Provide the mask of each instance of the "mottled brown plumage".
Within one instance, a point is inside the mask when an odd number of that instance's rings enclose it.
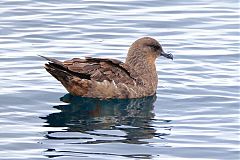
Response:
[[[45,67],[48,72],[63,84],[63,85],[68,91],[70,93],[74,95],[86,97],[100,98],[104,99],[113,98],[138,98],[153,95],[156,91],[158,80],[155,64],[156,58],[162,55],[168,58],[173,59],[172,55],[164,53],[161,46],[157,41],[152,38],[148,37],[143,38],[139,39],[132,44],[129,50],[125,63],[115,59],[98,58],[86,57],[85,59],[75,58],[62,62],[52,58],[40,56],[50,61],[49,63],[45,64]]]

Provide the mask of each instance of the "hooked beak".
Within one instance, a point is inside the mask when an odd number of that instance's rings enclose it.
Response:
[[[174,60],[173,59],[173,55],[170,53],[166,53],[162,51],[160,54],[160,56],[166,57],[166,58]]]

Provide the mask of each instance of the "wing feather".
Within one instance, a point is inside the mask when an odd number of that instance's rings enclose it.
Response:
[[[121,61],[114,59],[95,58],[89,57],[84,58],[86,59],[75,58],[71,60],[68,60],[63,62],[64,66],[68,68],[70,71],[79,73],[83,73],[91,75],[91,79],[97,81],[102,82],[105,80],[110,81],[114,81],[116,84],[121,82],[124,83],[128,84],[132,84],[136,83],[137,77],[133,69],[132,69]]]
[[[99,82],[103,82],[105,80],[112,82],[114,81],[115,84],[121,83],[128,84],[136,84],[140,82],[140,79],[137,73],[130,67],[124,63],[118,60],[114,59],[98,58],[86,57],[85,59],[77,58],[73,58],[73,59],[62,62],[53,58],[42,56],[41,57],[46,59],[50,61],[49,65],[51,65],[57,67],[65,72],[78,77],[81,78],[85,78],[89,80],[94,80]]]

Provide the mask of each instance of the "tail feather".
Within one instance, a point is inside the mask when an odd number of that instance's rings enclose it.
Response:
[[[60,61],[53,58],[51,58],[39,55],[41,57],[51,62],[46,63],[45,66],[44,66],[47,71],[48,72],[55,78],[62,83],[62,84],[68,91],[69,92],[74,95],[83,95],[87,94],[88,91],[89,81],[85,81],[91,79],[91,75],[89,74],[77,72],[71,70]]]
[[[75,72],[71,73],[71,71],[65,69],[57,64],[53,63],[47,63],[49,64],[45,64],[45,69],[54,77],[59,81],[61,82],[63,86],[67,89],[68,92],[74,95],[78,95],[82,96],[87,94],[88,90],[89,82],[85,80],[82,80],[82,78],[78,76],[77,77],[79,78],[76,78]]]
[[[59,65],[63,67],[64,67],[63,63],[62,62],[58,60],[53,58],[40,55],[37,55],[51,62]]]
[[[60,80],[56,77],[58,77],[58,74],[53,72],[61,72],[63,74],[74,76],[78,77],[82,79],[86,79],[90,80],[91,77],[92,76],[86,73],[81,73],[70,70],[65,66],[64,65],[62,62],[56,59],[40,55],[37,56],[39,56],[51,62],[48,62],[50,63],[45,64],[45,67],[47,71],[57,79]]]
[[[72,77],[72,75],[66,71],[65,71],[57,65],[56,65],[53,63],[47,63],[49,64],[45,64],[45,69],[54,77],[64,85],[68,85],[67,84],[70,80]]]

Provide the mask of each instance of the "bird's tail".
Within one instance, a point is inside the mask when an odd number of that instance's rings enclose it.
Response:
[[[46,63],[44,67],[47,71],[48,72],[55,78],[62,83],[65,88],[68,86],[73,76],[74,75],[72,75],[66,71],[63,67],[58,65],[59,64],[51,63]]]
[[[66,87],[67,87],[69,82],[72,77],[72,75],[68,72],[66,67],[64,66],[62,62],[53,58],[47,57],[40,55],[39,56],[51,62],[47,63],[46,63],[44,67],[46,70],[48,72],[55,78],[59,81]]]
[[[37,55],[53,63],[61,66],[64,67],[63,63],[62,62],[58,60],[53,58],[40,55]]]
[[[48,72],[59,81],[62,83],[65,88],[68,88],[71,83],[71,79],[72,80],[74,76],[79,78],[82,79],[90,79],[90,75],[88,74],[76,72],[69,70],[68,67],[64,66],[63,62],[60,61],[53,58],[43,56],[39,55],[41,57],[51,62],[46,63],[44,67],[47,71]]]

